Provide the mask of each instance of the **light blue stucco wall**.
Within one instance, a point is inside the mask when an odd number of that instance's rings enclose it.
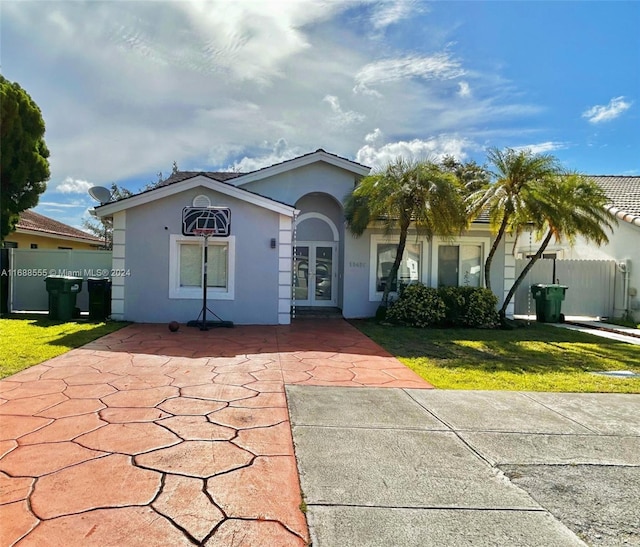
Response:
[[[342,309],[344,317],[349,318],[373,317],[380,302],[370,300],[369,288],[370,284],[371,239],[372,235],[384,235],[381,230],[368,229],[361,237],[357,238],[346,232],[344,244],[345,252],[343,292],[343,304]],[[504,244],[501,244],[493,261],[491,278],[492,288],[499,300],[501,306],[504,289]],[[423,276],[429,286],[432,275],[432,262],[433,244],[428,244],[423,247],[424,251],[421,267]],[[463,243],[465,236],[489,238],[492,245],[494,239],[488,230],[475,229],[452,241]],[[412,242],[416,241],[415,233],[409,235],[408,241]]]
[[[357,174],[323,162],[318,162],[287,171],[259,181],[251,182],[241,186],[243,188],[294,206],[300,198],[311,192],[318,192],[328,194],[334,197],[339,203],[343,202],[345,196],[353,189]]]
[[[202,299],[169,299],[170,234],[181,234],[182,208],[191,205],[194,197],[203,193],[210,198],[212,205],[229,207],[231,211],[231,235],[235,236],[235,298],[231,300],[208,300],[209,308],[224,320],[231,320],[238,324],[278,324],[278,249],[270,248],[270,239],[279,237],[279,214],[261,207],[203,188],[196,188],[152,202],[128,209],[126,220],[126,249],[125,264],[130,273],[125,284],[125,319],[137,322],[167,322],[173,320],[184,322],[197,318],[202,306]]]
[[[338,232],[338,265],[339,270],[337,291],[338,299],[338,307],[344,310],[344,265],[347,260],[345,248],[345,227],[342,203],[346,195],[353,189],[358,176],[354,173],[324,162],[317,162],[241,186],[243,188],[295,206],[302,215],[308,212],[315,212],[327,216],[335,225]],[[304,223],[317,224],[322,221],[313,220],[304,222],[300,225],[301,229],[297,236],[297,240],[320,241],[329,233],[324,228],[322,234],[311,236]]]

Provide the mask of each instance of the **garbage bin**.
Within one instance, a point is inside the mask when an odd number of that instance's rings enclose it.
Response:
[[[69,321],[74,317],[76,306],[76,295],[81,292],[83,279],[81,278],[66,276],[48,276],[45,280],[47,292],[49,293],[49,317],[56,320]]]
[[[561,322],[565,319],[561,312],[562,301],[564,300],[566,291],[568,287],[563,285],[551,284],[547,285],[543,284],[536,284],[531,287],[532,294],[536,302],[536,319],[540,322],[549,322],[554,323]]]
[[[111,281],[107,278],[89,278],[87,281],[87,288],[89,295],[89,319],[95,321],[105,321],[111,313]]]

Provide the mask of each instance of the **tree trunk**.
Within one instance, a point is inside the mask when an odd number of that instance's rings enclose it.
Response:
[[[405,249],[409,226],[409,223],[403,223],[400,228],[400,236],[395,259],[386,281],[381,303],[381,306],[388,307],[388,301],[393,279],[397,279],[397,275],[402,258]]]
[[[512,286],[507,295],[499,312],[499,316],[502,322],[506,315],[506,309],[517,290],[537,260],[542,256],[553,236],[553,234],[550,230],[535,255],[532,256],[529,261]]]
[[[507,226],[509,218],[509,215],[505,213],[505,215],[498,231],[496,237],[485,262],[485,287],[491,290],[490,274],[491,272],[491,266],[493,258],[497,251],[499,245],[506,231]]]

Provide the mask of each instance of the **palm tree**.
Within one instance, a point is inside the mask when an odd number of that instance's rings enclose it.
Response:
[[[478,190],[468,198],[470,216],[477,216],[482,210],[489,214],[491,229],[496,235],[485,262],[485,286],[491,290],[490,274],[492,261],[502,240],[507,233],[519,234],[530,219],[529,208],[531,200],[531,187],[537,183],[557,177],[561,170],[556,158],[550,155],[535,154],[528,150],[516,150],[508,148],[503,151],[494,148],[489,150],[487,154],[488,160],[495,170],[492,174],[494,181],[489,187]]]
[[[398,157],[381,170],[363,178],[350,194],[345,199],[345,215],[347,226],[351,233],[357,237],[362,235],[372,222],[381,221],[386,234],[399,229],[399,240],[395,258],[385,284],[381,306],[387,307],[393,281],[397,278],[399,268],[405,248],[410,226],[414,226],[417,233],[430,239],[435,235],[450,237],[462,231],[468,224],[464,204],[462,191],[455,175],[447,171],[433,161],[414,162]]]
[[[598,245],[608,242],[606,230],[611,230],[617,219],[604,208],[608,200],[604,192],[596,183],[584,176],[576,173],[568,173],[542,180],[530,186],[527,203],[533,224],[533,229],[537,231],[538,240],[543,239],[539,249],[531,258],[510,289],[499,312],[500,317],[504,318],[507,306],[518,288],[535,263],[542,255],[553,238],[559,243],[565,239],[573,245],[577,236],[581,236],[588,241],[592,241]]]

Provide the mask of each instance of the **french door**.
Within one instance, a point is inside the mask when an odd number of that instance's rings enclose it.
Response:
[[[337,243],[331,242],[298,242],[295,248],[293,260],[293,296],[296,306],[337,306]]]

